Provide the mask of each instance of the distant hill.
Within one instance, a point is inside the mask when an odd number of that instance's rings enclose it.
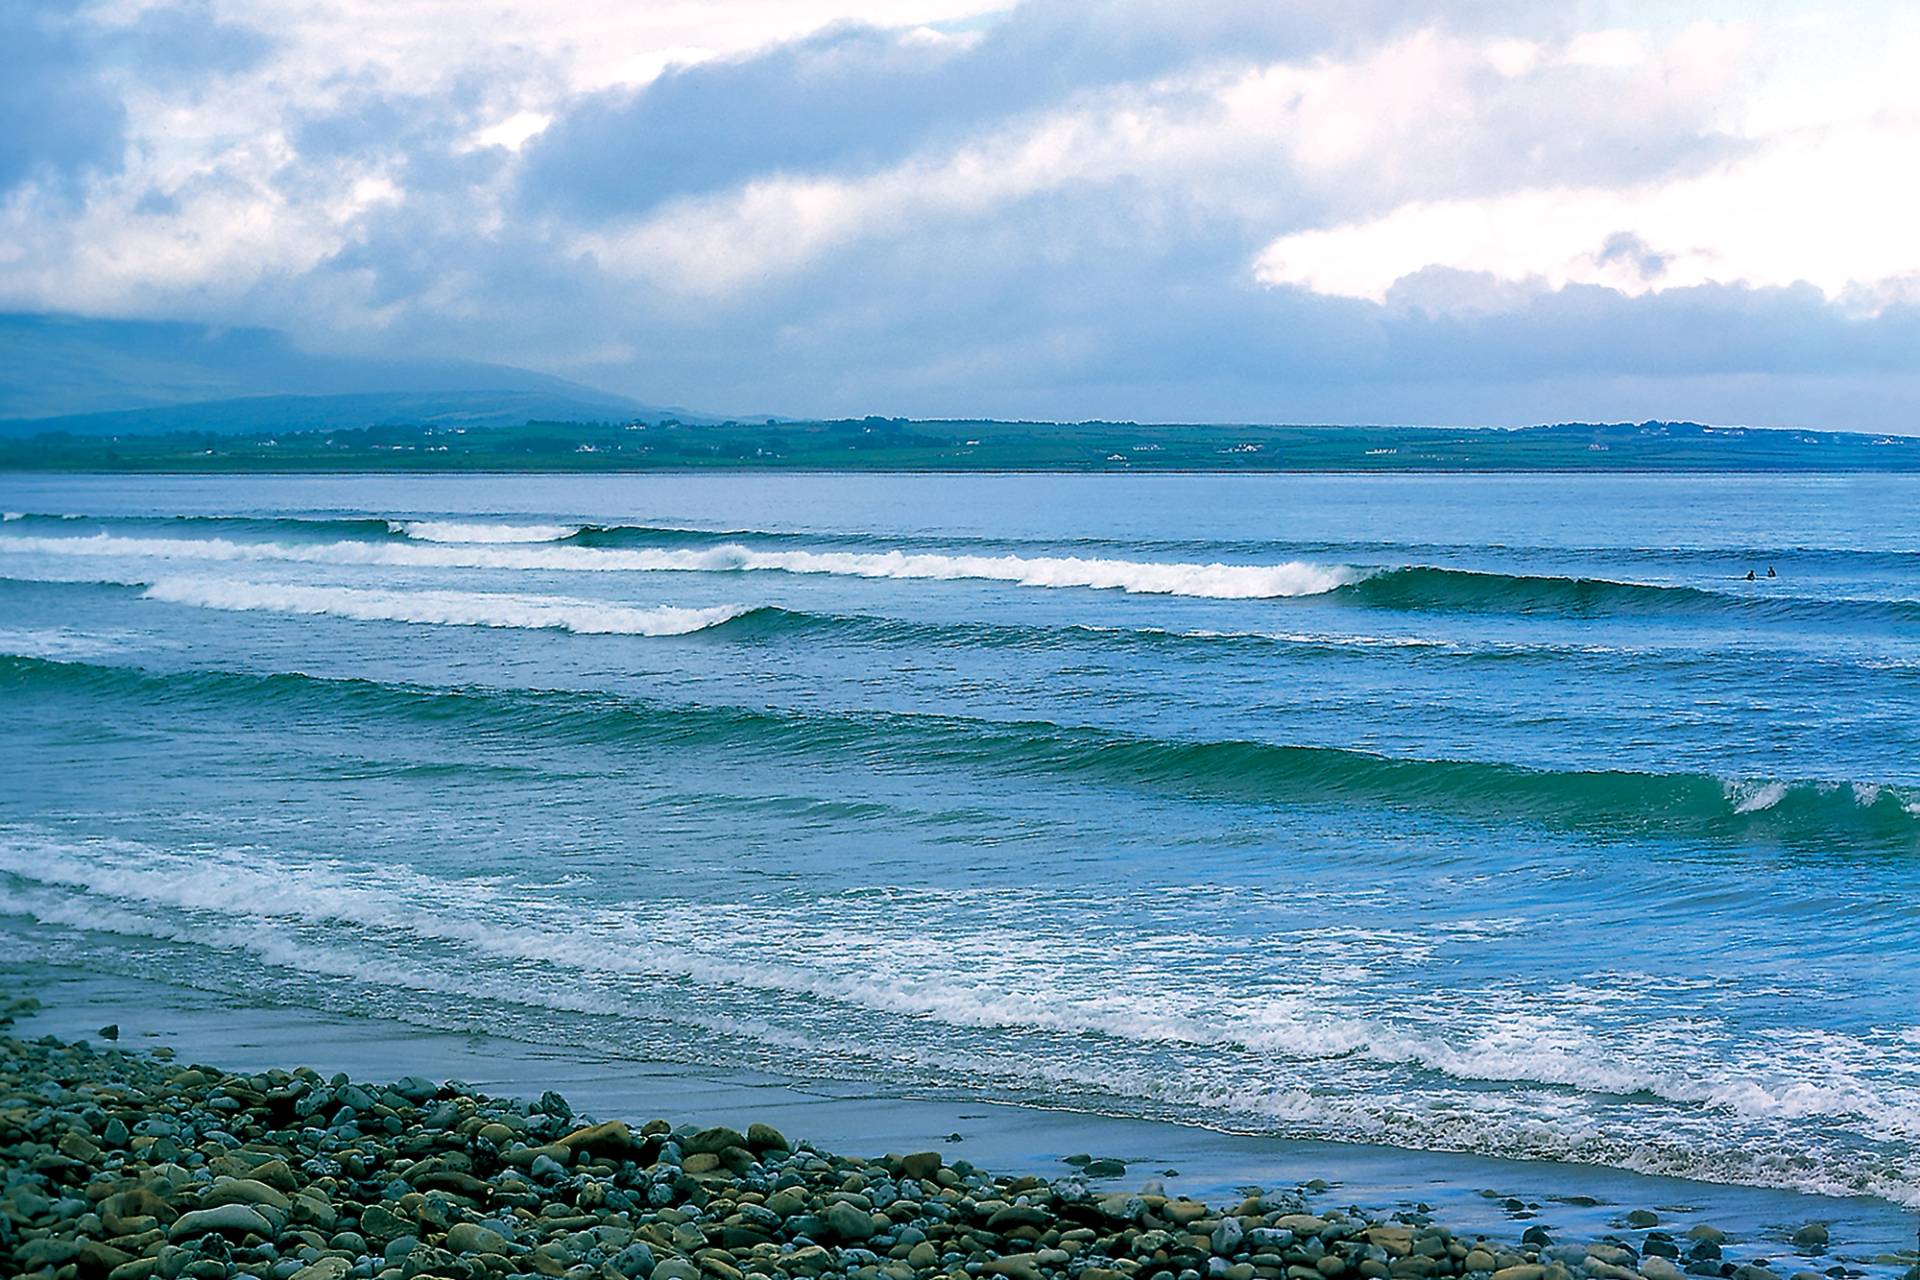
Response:
[[[0,436],[24,437],[48,434],[84,436],[163,437],[196,433],[266,435],[387,426],[431,427],[436,426],[487,427],[518,425],[537,419],[568,419],[580,421],[624,421],[656,410],[620,398],[591,398],[552,392],[500,389],[457,391],[374,392],[342,395],[297,395],[255,396],[35,419],[0,420]]]
[[[217,328],[185,323],[110,320],[51,315],[0,314],[0,434],[139,434],[181,431],[281,431],[411,423],[459,422],[482,425],[546,418],[617,420],[669,411],[692,421],[703,416],[661,408],[560,378],[507,366],[466,361],[381,359],[320,354],[303,350],[285,333],[264,328]]]

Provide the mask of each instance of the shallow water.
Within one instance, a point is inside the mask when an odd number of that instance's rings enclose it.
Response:
[[[0,945],[31,962],[157,979],[250,999],[719,1067],[764,1067],[1289,1135],[1584,1164],[1920,1203],[1920,483],[1909,477],[660,477],[0,479]]]

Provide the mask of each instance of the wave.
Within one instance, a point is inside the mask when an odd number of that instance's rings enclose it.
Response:
[[[1095,727],[918,713],[822,711],[667,703],[603,692],[431,686],[290,673],[254,674],[202,669],[167,673],[21,656],[0,657],[0,693],[62,687],[138,699],[192,699],[256,714],[273,708],[388,719],[595,749],[716,747],[747,754],[901,762],[887,767],[1045,777],[1061,782],[1167,791],[1205,800],[1269,806],[1334,804],[1433,812],[1477,823],[1514,821],[1623,839],[1685,839],[1830,848],[1912,850],[1920,846],[1920,794],[1894,785],[1802,779],[1725,779],[1708,774],[1538,769],[1500,762],[1386,756],[1344,747],[1137,735]]]
[[[764,551],[733,542],[696,550],[617,550],[555,545],[368,543],[297,544],[124,537],[105,533],[86,537],[0,537],[0,551],[58,555],[134,557],[218,561],[249,561],[571,572],[722,572],[775,571],[793,574],[928,580],[982,579],[1043,588],[1086,588],[1223,599],[1277,598],[1325,593],[1353,581],[1358,572],[1345,566],[1292,562],[1269,565],[1173,563],[1083,558],[806,551]]]
[[[1103,973],[977,969],[987,930],[926,938],[917,918],[890,924],[834,896],[793,907],[687,900],[655,902],[647,913],[577,902],[555,886],[506,875],[439,877],[401,865],[278,856],[261,849],[172,852],[120,840],[72,841],[0,832],[0,914],[190,949],[201,976],[212,953],[395,992],[449,992],[551,1013],[619,1017],[667,1031],[706,1026],[766,1047],[817,1047],[836,1062],[897,1079],[902,1044],[919,1064],[988,1092],[1015,1070],[1022,1091],[1100,1108],[1174,1104],[1180,1117],[1226,1116],[1228,1124],[1419,1147],[1602,1164],[1843,1194],[1867,1192],[1914,1204],[1912,1173],[1873,1155],[1873,1145],[1916,1133],[1910,1086],[1850,1069],[1888,1053],[1881,1041],[1776,1038],[1695,1053],[1670,1043],[1651,1053],[1554,1006],[1402,1023],[1386,1013],[1337,1007],[1298,989],[1252,999],[1146,995]],[[1757,1155],[1808,1133],[1812,1121],[1841,1129],[1848,1142],[1831,1144],[1829,1127],[1806,1144],[1813,1159],[1782,1165]],[[1578,1107],[1538,1108],[1538,1087],[1579,1095]],[[685,983],[723,996],[681,998]],[[654,1046],[624,1041],[644,1057]]]
[[[1771,594],[1771,583],[1743,591],[1738,580],[1723,591],[1683,584],[1644,583],[1606,579],[1506,573],[1415,565],[1369,571],[1331,593],[1338,600],[1370,608],[1414,612],[1542,613],[1567,616],[1686,615],[1878,618],[1893,622],[1920,621],[1920,600],[1831,598]]]
[[[147,587],[141,597],[159,602],[220,610],[332,616],[358,620],[500,628],[551,629],[576,633],[651,636],[683,635],[719,626],[752,611],[748,606],[685,607],[665,606],[639,607],[549,596],[426,590],[403,591],[163,578]]]
[[[573,526],[471,525],[449,526],[438,543],[406,534],[389,541],[358,540],[306,543],[130,537],[106,533],[69,537],[17,536],[0,537],[0,552],[74,556],[303,563],[538,572],[769,572],[907,580],[986,580],[1040,588],[1079,588],[1228,600],[1321,597],[1330,602],[1396,612],[1535,614],[1576,617],[1638,615],[1902,623],[1920,622],[1920,600],[1774,595],[1774,584],[1729,583],[1726,588],[1458,569],[1421,565],[1385,567],[1294,560],[1271,564],[1172,562],[1068,556],[946,554],[936,552],[763,549],[736,542],[696,547],[622,548],[576,545]]]
[[[570,538],[582,531],[580,526],[570,525],[455,522],[443,520],[416,520],[412,521],[389,521],[388,526],[391,531],[413,539],[430,542],[451,543],[512,544],[554,542]]]

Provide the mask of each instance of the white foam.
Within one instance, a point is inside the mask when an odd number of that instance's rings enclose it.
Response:
[[[334,616],[365,621],[389,621],[419,624],[562,630],[576,633],[651,636],[683,635],[719,625],[750,611],[744,606],[693,608],[666,606],[639,607],[563,597],[430,590],[403,591],[174,578],[155,581],[142,596],[167,603],[222,610]]]
[[[17,511],[7,511],[0,514],[0,522],[13,522],[25,519],[25,513]]]
[[[1726,784],[1727,797],[1734,802],[1734,811],[1739,814],[1746,814],[1762,812],[1773,808],[1790,793],[1787,783],[1776,781],[1763,782],[1735,782]]]
[[[1295,561],[1264,565],[1172,563],[1074,557],[953,555],[933,553],[762,550],[731,542],[701,549],[605,549],[584,547],[340,542],[306,545],[207,539],[131,538],[102,534],[75,538],[24,537],[0,539],[0,552],[40,554],[414,567],[576,572],[726,572],[763,571],[895,579],[942,580],[979,579],[1043,588],[1083,588],[1224,599],[1279,598],[1322,594],[1357,580],[1366,572],[1346,566]]]
[[[251,952],[268,963],[402,989],[466,991],[552,1009],[682,1019],[706,1009],[756,1009],[751,1025],[732,1030],[769,1043],[800,1038],[816,1025],[844,1038],[843,1055],[886,1061],[886,1045],[932,1036],[928,1051],[947,1063],[977,1058],[976,1081],[1015,1071],[1115,1097],[1273,1119],[1327,1136],[1517,1156],[1573,1159],[1687,1176],[1920,1200],[1912,1172],[1791,1138],[1816,1123],[1861,1136],[1911,1141],[1920,1128],[1912,1084],[1901,1082],[1914,1033],[1889,1033],[1890,1047],[1838,1032],[1781,1032],[1732,1054],[1687,1052],[1710,1027],[1649,1023],[1627,1044],[1545,1011],[1510,1011],[1415,1028],[1332,1010],[1314,993],[1213,996],[1191,986],[1160,995],[1123,982],[1086,987],[1074,941],[1003,929],[920,937],[914,913],[951,907],[892,894],[871,901],[872,917],[823,924],[818,903],[797,911],[711,901],[590,907],[543,884],[502,877],[439,877],[396,864],[284,859],[255,848],[172,853],[125,841],[84,842],[0,832],[0,868],[32,889],[0,892],[0,912],[24,909],[43,921]],[[1331,940],[1344,950],[1371,940],[1392,951],[1394,934],[1358,936],[1343,926]],[[1571,1091],[1479,1088],[1476,1080],[1572,1086]],[[1182,932],[1139,938],[1157,954],[1190,941]],[[1400,1063],[1428,1069],[1459,1082],[1379,1073]],[[367,929],[372,947],[314,950]],[[710,991],[684,1008],[672,993],[687,980]],[[1017,1039],[968,1037],[954,1028],[1004,1028]],[[1806,1158],[1774,1166],[1767,1157],[1775,1149]],[[1048,1031],[1068,1033],[1065,1043],[1035,1042]],[[45,889],[78,891],[79,899],[47,898]],[[909,1016],[909,1021],[861,1021],[867,1014]],[[1113,959],[1096,939],[1085,953]],[[1079,1053],[1089,1032],[1104,1043]]]
[[[423,520],[419,521],[389,521],[389,530],[422,541],[444,543],[515,544],[552,542],[562,540],[581,531],[579,526],[540,524],[529,525]]]

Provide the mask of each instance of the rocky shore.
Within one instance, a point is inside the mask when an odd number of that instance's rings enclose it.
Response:
[[[1743,1280],[1827,1280],[1863,1274],[1844,1265],[1728,1261],[1711,1226],[1668,1235],[1649,1212],[1610,1240],[1560,1241],[1536,1225],[1510,1241],[1463,1237],[1416,1211],[1387,1217],[1327,1206],[1314,1186],[1250,1192],[1237,1204],[1219,1206],[1102,1184],[1098,1161],[1055,1179],[998,1177],[932,1151],[863,1159],[818,1151],[760,1123],[736,1129],[590,1121],[552,1092],[530,1102],[481,1096],[465,1084],[408,1077],[380,1085],[300,1069],[244,1075],[81,1042],[0,1038],[0,1254],[6,1275],[157,1280],[405,1280],[420,1275],[475,1280],[514,1275],[610,1280],[738,1280],[750,1276],[922,1280],[930,1276],[1100,1280],[1680,1280],[1685,1275]],[[1808,1223],[1793,1241],[1810,1258],[1825,1248],[1824,1228]],[[1915,1258],[1875,1259],[1919,1280]]]

